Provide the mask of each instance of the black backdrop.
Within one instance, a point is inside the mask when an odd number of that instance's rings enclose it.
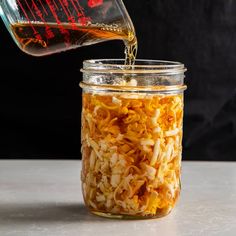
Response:
[[[186,83],[188,87],[185,98],[184,138],[183,142],[184,150],[183,154],[184,159],[205,160],[236,160],[236,20],[236,1],[230,0],[142,0],[138,1],[126,0],[124,1],[135,26],[139,42],[138,58],[176,60],[184,63],[188,69],[186,76]],[[22,53],[13,42],[1,21],[0,26],[0,70],[0,158],[80,158],[80,129],[81,91],[78,84],[81,79],[80,69],[84,59],[97,58],[123,58],[123,47],[122,42],[112,41],[40,58],[31,57]]]

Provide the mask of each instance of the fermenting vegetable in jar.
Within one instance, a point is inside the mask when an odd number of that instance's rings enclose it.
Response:
[[[133,78],[125,80],[104,90],[104,85],[98,88],[93,88],[89,85],[83,84],[82,133],[82,154],[83,158],[82,181],[83,194],[85,203],[93,213],[113,217],[124,217],[147,218],[164,216],[170,212],[175,205],[180,193],[180,179],[182,148],[183,122],[183,92],[185,86],[168,86],[164,85],[148,86],[148,92],[144,86],[139,87],[139,76],[137,80]],[[171,87],[176,89],[170,91]]]

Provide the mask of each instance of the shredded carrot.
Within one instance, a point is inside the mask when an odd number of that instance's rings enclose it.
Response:
[[[145,216],[156,216],[166,214],[173,208],[179,195],[180,189],[180,176],[182,144],[183,94],[165,95],[141,96],[137,94],[130,96],[127,94],[101,94],[83,93],[83,100],[82,123],[82,144],[83,166],[82,173],[83,193],[85,202],[92,210],[117,214],[123,214]]]

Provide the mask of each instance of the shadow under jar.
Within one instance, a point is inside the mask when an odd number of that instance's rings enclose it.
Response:
[[[181,187],[180,182],[182,151],[183,117],[183,91],[187,88],[184,84],[184,74],[186,70],[183,64],[175,62],[148,60],[136,60],[136,65],[124,65],[124,60],[107,60],[88,60],[83,63],[83,82],[79,83],[83,90],[82,121],[82,171],[81,176],[84,201],[92,213],[102,216],[113,218],[153,218],[165,216],[173,209],[179,196]]]

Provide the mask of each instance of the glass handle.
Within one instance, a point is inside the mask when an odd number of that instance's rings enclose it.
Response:
[[[2,7],[3,3],[2,2],[4,1],[0,0],[0,15],[1,17],[4,13]]]

